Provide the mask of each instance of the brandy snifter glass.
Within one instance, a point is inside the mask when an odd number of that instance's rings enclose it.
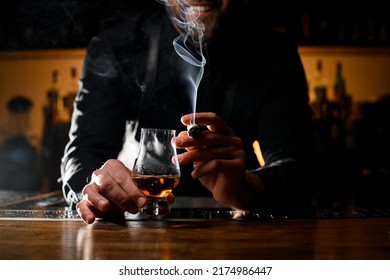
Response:
[[[150,215],[164,215],[170,213],[170,206],[167,201],[167,197],[177,185],[180,179],[180,167],[177,160],[177,153],[174,139],[176,135],[175,130],[169,129],[141,128],[141,133],[140,144],[137,157],[135,160],[132,171],[133,175],[133,179],[138,188],[144,193],[147,198],[147,205],[139,210],[139,212]]]

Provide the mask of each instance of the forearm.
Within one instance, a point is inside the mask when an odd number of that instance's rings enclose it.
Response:
[[[299,160],[285,159],[255,170],[246,171],[245,182],[245,188],[248,194],[246,203],[249,209],[255,210],[258,209],[302,207],[302,203],[306,203],[307,199],[309,182],[308,168],[306,168],[304,163]]]

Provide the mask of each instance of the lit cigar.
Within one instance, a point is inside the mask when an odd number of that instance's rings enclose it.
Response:
[[[202,132],[202,127],[196,124],[191,124],[187,126],[187,132],[190,137],[195,139],[200,137]]]

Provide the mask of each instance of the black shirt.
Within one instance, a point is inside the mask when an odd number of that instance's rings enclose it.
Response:
[[[80,92],[76,98],[70,133],[70,140],[66,148],[62,163],[62,183],[79,193],[85,185],[87,178],[109,158],[130,158],[136,151],[140,127],[171,128],[179,132],[186,129],[180,122],[180,116],[192,112],[193,95],[187,94],[188,88],[183,79],[183,61],[173,49],[172,42],[178,35],[163,9],[155,9],[132,15],[93,38],[88,48],[83,67]],[[304,70],[294,42],[288,35],[249,23],[244,14],[230,21],[213,41],[207,43],[205,71],[196,96],[196,112],[212,111],[218,114],[244,142],[247,155],[247,169],[259,174],[266,185],[271,198],[265,202],[271,204],[276,201],[280,204],[285,199],[279,200],[281,193],[290,200],[293,193],[302,188],[307,173],[308,131],[311,113],[308,103],[307,85]],[[210,195],[209,191],[189,176],[192,166],[181,166],[183,177],[173,193],[177,195]],[[255,140],[259,140],[266,165],[261,168],[251,146]],[[158,42],[157,63],[149,64],[153,38]]]

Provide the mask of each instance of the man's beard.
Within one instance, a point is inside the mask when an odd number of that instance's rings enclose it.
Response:
[[[217,16],[213,16],[202,18],[201,20],[205,27],[204,33],[204,37],[206,42],[212,40],[220,27],[220,22],[221,16],[219,13]]]

